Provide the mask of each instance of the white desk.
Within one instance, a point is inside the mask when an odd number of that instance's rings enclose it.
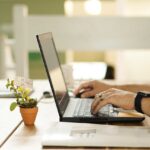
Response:
[[[19,110],[17,107],[12,113],[9,109],[11,102],[15,100],[12,98],[0,98],[0,148],[3,143],[4,145],[4,143],[7,139],[17,127],[21,122],[22,120],[21,116],[19,112]],[[37,98],[41,97],[42,93],[42,91],[50,89],[48,82],[44,80],[44,81],[39,80],[34,82],[34,88],[35,92],[33,93],[33,97],[37,97]],[[1,80],[0,82],[2,87],[3,86],[4,86],[6,82],[7,81]]]
[[[41,103],[39,106],[39,111],[36,119],[35,126],[29,127],[28,127],[23,124],[21,124],[21,125],[16,131],[4,145],[2,148],[4,150],[4,149],[7,150],[11,149],[12,150],[34,150],[40,150],[41,148],[41,136],[49,127],[55,123],[55,121],[58,122],[58,118],[54,103],[48,104]]]
[[[13,99],[7,99],[3,98],[3,100],[1,97],[0,102],[0,147],[3,143],[9,136],[18,125],[22,119],[21,118],[20,113],[19,115],[18,109],[13,112],[10,112],[9,108],[10,104],[11,103]]]
[[[49,99],[49,103],[44,103],[44,99],[42,103],[42,100],[39,106],[39,110],[35,124],[35,126],[29,127],[28,127],[23,124],[20,125],[15,132],[7,141],[3,146],[1,149],[4,150],[10,150],[8,149],[15,150],[40,150],[42,149],[41,144],[41,137],[42,135],[50,126],[55,125],[56,122],[58,122],[58,114],[56,108],[55,103],[51,102],[50,103],[51,99]],[[122,125],[127,125],[138,126],[136,125],[145,126],[149,126],[150,128],[150,118],[147,117],[145,121],[141,123],[137,124],[138,123],[126,124],[119,124]],[[41,89],[44,84],[43,90],[45,88],[47,84],[46,82],[42,82],[39,84],[38,84],[39,82],[36,82],[36,85],[40,85]],[[101,149],[108,149],[106,150],[113,149],[117,149],[115,148],[111,148],[105,147],[107,148],[98,148]],[[38,90],[38,91],[37,95],[41,95],[41,91]],[[50,148],[53,149],[60,149],[58,148]],[[123,148],[125,149],[127,150],[127,148]],[[72,149],[74,149],[73,147]]]

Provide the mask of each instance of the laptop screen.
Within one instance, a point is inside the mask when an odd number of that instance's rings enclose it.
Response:
[[[42,56],[45,67],[49,81],[50,81],[50,83],[54,98],[56,102],[56,104],[59,110],[59,114],[60,112],[62,116],[67,106],[69,100],[69,96],[67,90],[64,78],[61,68],[58,56],[54,42],[52,37],[52,33],[45,33],[43,34],[37,35],[37,38],[40,49]]]

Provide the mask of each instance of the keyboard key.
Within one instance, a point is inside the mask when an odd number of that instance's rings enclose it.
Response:
[[[91,99],[86,99],[82,100],[84,99],[79,99],[79,101],[77,103],[76,110],[75,108],[74,116],[78,117],[76,116],[82,117],[87,116],[85,117],[89,116],[92,116],[90,111],[91,107],[92,101]]]
[[[118,113],[114,112],[113,107],[111,104],[109,104],[105,106],[101,109],[100,110],[97,114],[93,116],[90,111],[91,109],[91,105],[93,100],[91,99],[78,99],[78,100],[74,113],[74,117],[115,117],[118,115],[116,114]]]

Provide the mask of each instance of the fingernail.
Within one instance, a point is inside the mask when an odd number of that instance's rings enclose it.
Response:
[[[93,114],[97,114],[97,112],[95,111],[93,111]]]
[[[96,114],[93,110],[92,113],[94,116]]]

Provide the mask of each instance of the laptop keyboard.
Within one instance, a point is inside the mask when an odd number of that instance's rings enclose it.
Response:
[[[74,113],[74,117],[93,117],[93,116],[90,111],[91,109],[91,105],[93,101],[93,99],[83,99],[85,100],[81,99],[78,99],[78,100]],[[96,115],[96,117],[116,117],[117,115],[117,113],[113,111],[113,106],[110,104],[109,104],[105,106],[101,109],[100,110]]]

